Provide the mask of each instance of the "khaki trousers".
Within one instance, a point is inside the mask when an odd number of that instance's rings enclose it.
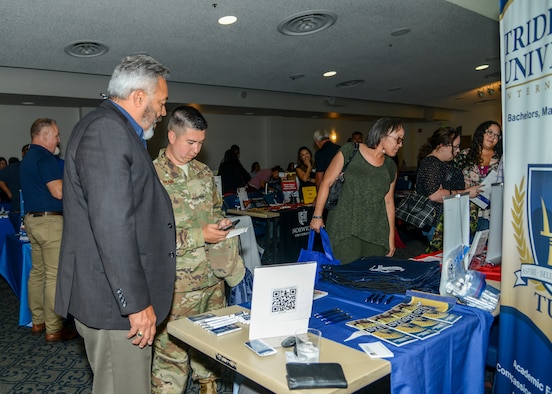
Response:
[[[34,217],[28,214],[24,220],[26,229],[32,248],[32,268],[30,272],[28,283],[28,298],[33,324],[45,323],[47,333],[54,333],[63,329],[63,319],[54,312],[54,307],[57,276],[63,225],[63,216],[50,216]]]
[[[84,340],[87,357],[93,373],[93,394],[151,394],[151,373],[152,351],[151,345],[141,349],[132,344],[132,338],[127,340],[128,330],[116,330],[94,329],[87,326],[75,319],[75,323],[77,330]]]

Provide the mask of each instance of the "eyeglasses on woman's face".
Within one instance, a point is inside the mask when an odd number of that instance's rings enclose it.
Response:
[[[388,135],[385,137],[389,137],[395,140],[397,144],[398,145],[402,144],[405,140],[405,137],[401,137],[397,136]]]
[[[453,145],[451,142],[450,147],[451,145],[452,149],[453,152],[458,150],[459,152],[460,148],[460,145]]]
[[[494,139],[495,137],[498,140],[502,139],[501,138],[501,134],[499,133],[494,133],[492,130],[488,129],[486,131],[485,129],[485,134],[489,137]]]

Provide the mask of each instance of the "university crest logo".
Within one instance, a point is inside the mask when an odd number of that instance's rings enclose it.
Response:
[[[307,224],[308,220],[308,211],[306,210],[301,210],[299,211],[298,212],[298,221],[301,226],[305,226]]]
[[[524,180],[522,179],[520,186],[516,186],[513,198],[512,221],[517,248],[520,258],[520,270],[515,272],[516,278],[515,286],[526,286],[530,280],[536,285],[536,290],[547,290],[552,296],[552,229],[550,223],[552,216],[552,165],[528,165],[527,205],[527,220],[529,236],[529,243],[525,238],[523,227],[523,209],[525,193],[523,189]]]

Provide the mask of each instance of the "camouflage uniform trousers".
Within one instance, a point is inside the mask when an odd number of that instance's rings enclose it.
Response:
[[[192,315],[222,308],[226,306],[224,281],[221,280],[213,286],[194,291],[175,293],[173,300],[173,305],[169,317],[160,325],[153,345],[154,349],[152,371],[152,393],[184,393],[186,388],[190,366],[192,370],[192,376],[193,380],[204,379],[217,379],[220,366],[216,361],[190,347],[167,333],[167,322],[185,318]]]

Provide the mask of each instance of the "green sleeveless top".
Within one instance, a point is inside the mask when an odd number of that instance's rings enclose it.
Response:
[[[328,213],[327,227],[332,243],[336,243],[351,236],[355,236],[366,242],[383,246],[387,250],[389,246],[389,226],[384,198],[396,176],[397,168],[392,159],[386,156],[382,165],[378,167],[372,165],[366,161],[358,150],[344,173],[345,182],[336,208]],[[354,149],[354,143],[347,143],[340,150],[344,156],[345,162]]]

